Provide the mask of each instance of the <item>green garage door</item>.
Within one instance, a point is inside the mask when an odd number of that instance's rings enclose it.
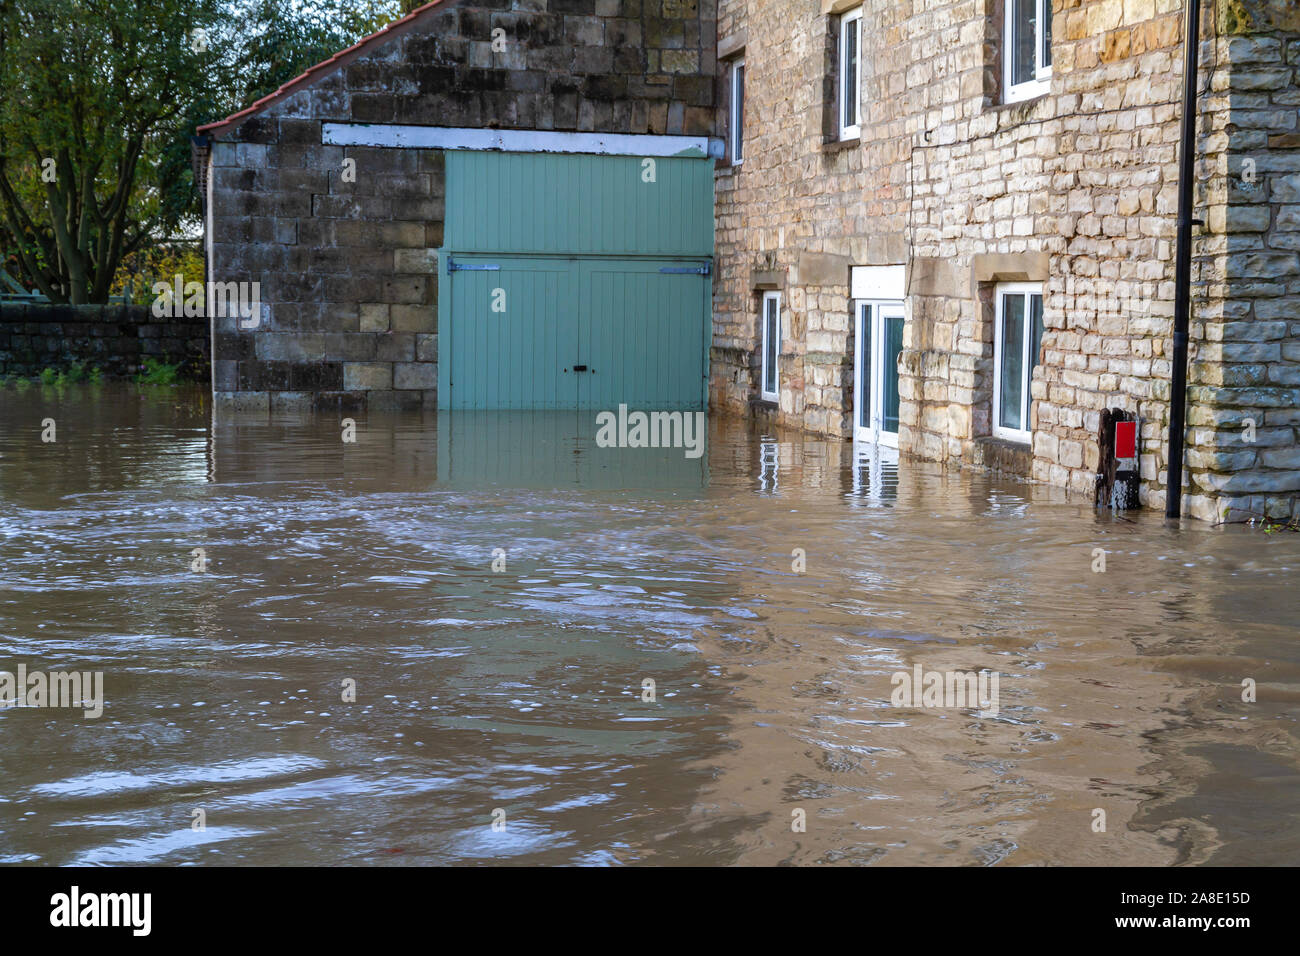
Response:
[[[447,153],[447,233],[439,270],[439,403],[447,409],[616,409],[619,404],[642,409],[703,409],[706,404],[710,329],[712,228],[712,173],[709,159],[658,158],[647,182],[645,161],[635,157],[491,153],[455,151]]]

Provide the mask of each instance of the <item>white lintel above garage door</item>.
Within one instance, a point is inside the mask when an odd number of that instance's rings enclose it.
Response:
[[[564,153],[653,157],[722,157],[724,144],[722,140],[698,136],[458,128],[392,124],[327,123],[322,126],[322,142],[327,145],[456,150],[498,151],[524,153]]]
[[[903,300],[905,296],[906,267],[902,264],[888,266],[859,266],[851,268],[851,298],[856,299],[893,300]]]

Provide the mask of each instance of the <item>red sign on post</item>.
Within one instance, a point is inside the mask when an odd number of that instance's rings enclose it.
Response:
[[[1117,421],[1115,425],[1114,448],[1114,457],[1119,460],[1136,458],[1137,440],[1137,421]]]

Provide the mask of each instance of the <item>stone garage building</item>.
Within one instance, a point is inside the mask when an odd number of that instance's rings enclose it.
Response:
[[[260,310],[255,319],[213,318],[213,378],[218,407],[274,410],[309,407],[596,408],[704,408],[707,392],[713,194],[715,31],[714,0],[444,0],[429,4],[317,66],[238,114],[201,128],[195,155],[204,188],[208,281],[259,283]]]

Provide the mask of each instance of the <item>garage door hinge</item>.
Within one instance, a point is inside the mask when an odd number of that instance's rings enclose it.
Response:
[[[448,257],[447,264],[447,270],[449,274],[456,271],[499,271],[500,266],[496,264],[458,264],[450,257]]]
[[[689,274],[707,276],[711,274],[711,264],[707,264],[697,267],[661,267],[658,272],[665,274]]]

